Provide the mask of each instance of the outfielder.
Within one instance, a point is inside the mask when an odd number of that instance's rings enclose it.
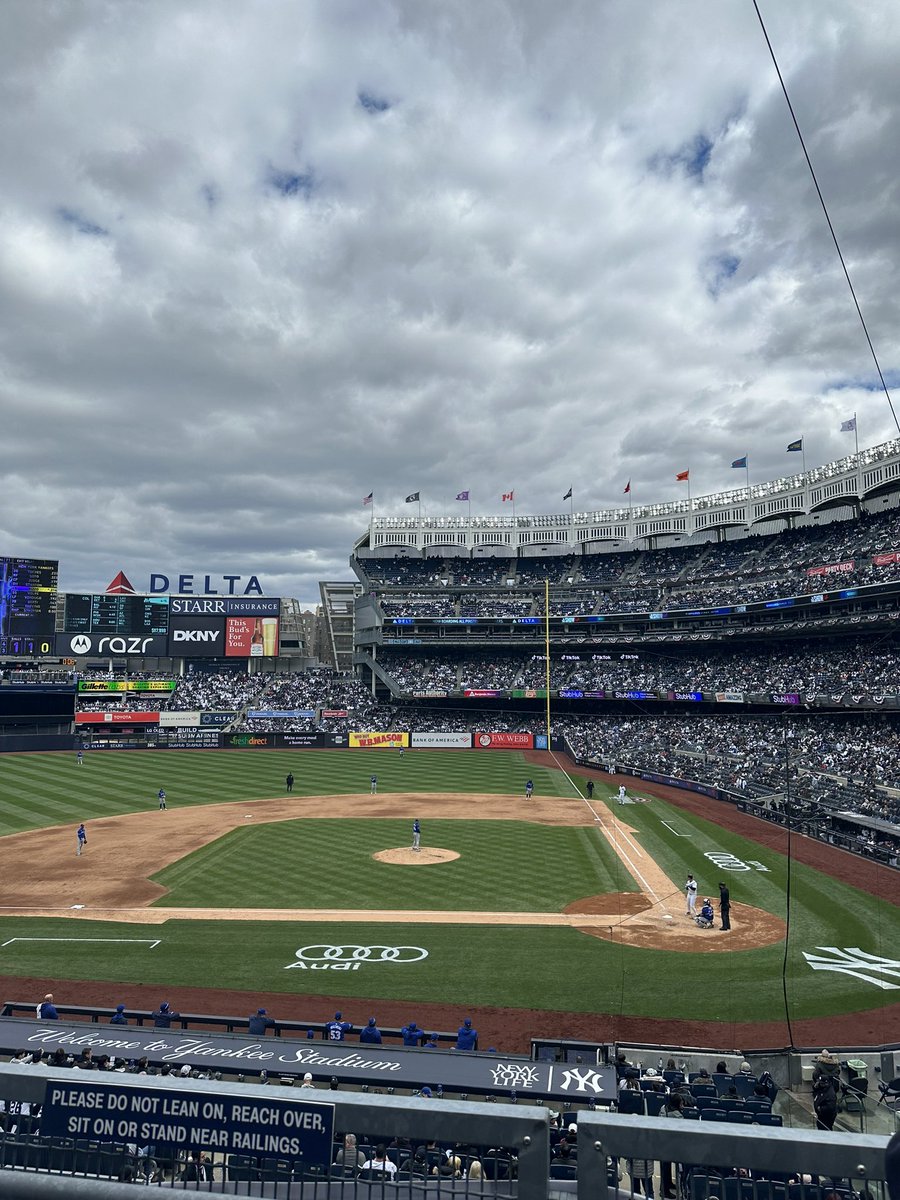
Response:
[[[377,794],[377,776],[374,774],[372,774],[370,780],[370,793],[373,795]]]
[[[166,794],[164,789],[160,788],[158,792],[158,806],[160,810],[166,810],[167,806],[166,799]]]

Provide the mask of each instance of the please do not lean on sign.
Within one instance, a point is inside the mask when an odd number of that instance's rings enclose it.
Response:
[[[270,1099],[254,1100],[217,1093],[183,1090],[179,1087],[156,1088],[98,1085],[75,1083],[48,1083],[41,1122],[41,1134],[57,1137],[76,1137],[178,1148],[199,1148],[237,1154],[261,1154],[325,1165],[330,1162],[334,1128],[334,1105]]]

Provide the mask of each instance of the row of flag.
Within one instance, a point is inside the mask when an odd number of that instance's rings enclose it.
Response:
[[[857,418],[855,413],[852,418],[842,421],[839,432],[857,432]],[[731,468],[748,469],[750,455],[746,454],[732,461]],[[803,438],[801,437],[788,444],[785,453],[803,452]],[[675,474],[676,482],[690,482],[690,470],[687,469]],[[470,502],[470,490],[466,489],[455,495],[455,501]],[[514,489],[501,494],[501,502],[515,502]],[[413,503],[420,502],[420,492],[416,491],[405,497],[405,503]],[[370,492],[363,500],[363,506],[373,503],[374,492]],[[622,493],[629,496],[631,492],[631,482],[629,478]],[[567,500],[572,498],[574,490],[570,487],[561,499]]]

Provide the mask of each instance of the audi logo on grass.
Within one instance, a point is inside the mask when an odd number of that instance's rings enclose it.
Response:
[[[379,963],[392,964],[408,964],[418,962],[428,957],[428,950],[415,946],[360,945],[354,944],[337,945],[329,944],[315,944],[299,948],[296,952],[296,960],[283,969],[326,970],[358,970],[362,965]]]

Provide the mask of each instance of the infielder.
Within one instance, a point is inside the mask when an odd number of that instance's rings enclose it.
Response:
[[[414,819],[412,829],[413,841],[412,850],[418,852],[420,851],[420,843],[421,831],[419,819]]]
[[[166,801],[166,794],[164,789],[160,787],[158,794],[158,806],[160,810],[166,810],[167,806]]]
[[[79,825],[77,832],[77,845],[76,854],[80,856],[84,847],[86,846],[87,842],[86,832],[84,823]]]
[[[526,800],[530,800],[532,798],[534,787],[532,779],[527,779],[525,786],[525,796]]]
[[[377,776],[373,773],[370,778],[370,793],[373,795],[377,794]]]
[[[686,915],[693,918],[695,914],[698,886],[692,874],[688,874],[685,886],[686,910]]]

